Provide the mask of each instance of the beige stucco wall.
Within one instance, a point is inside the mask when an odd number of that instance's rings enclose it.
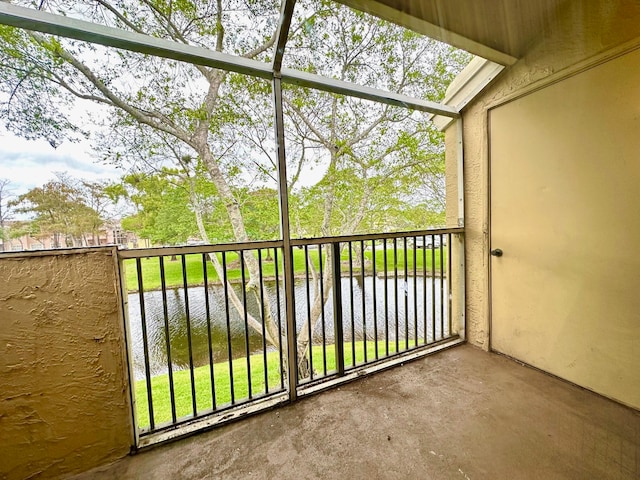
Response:
[[[132,426],[125,358],[124,331],[119,299],[114,248],[106,247],[62,254],[40,252],[26,256],[11,254],[0,256],[0,478],[13,479],[54,477],[87,469],[128,454],[133,441]]]
[[[469,342],[485,349],[489,348],[489,186],[487,113],[489,109],[562,79],[637,46],[640,42],[640,2],[625,0],[602,2],[584,0],[567,3],[558,17],[553,20],[526,56],[504,71],[493,84],[463,110],[464,137],[465,213],[466,245],[466,286],[467,304],[466,317],[467,335]],[[447,190],[454,191],[456,182],[455,168],[455,152],[447,148]],[[456,129],[453,125],[446,130],[447,145],[454,145]],[[450,210],[446,218],[450,226],[454,226],[455,214]],[[456,208],[456,203],[448,199],[448,208]]]

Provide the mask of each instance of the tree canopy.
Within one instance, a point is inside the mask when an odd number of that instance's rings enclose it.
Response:
[[[63,173],[59,173],[56,179],[48,182],[41,187],[36,187],[19,196],[10,203],[16,213],[30,214],[33,218],[30,232],[40,236],[49,235],[53,237],[55,247],[72,247],[89,245],[87,236],[93,237],[93,244],[97,244],[96,240],[104,226],[105,218],[104,214],[106,205],[110,203],[103,184],[75,179]]]
[[[8,101],[2,103],[5,126],[22,136],[47,138],[52,145],[86,134],[85,124],[70,115],[68,106],[89,102],[100,107],[88,117],[98,128],[92,132],[96,154],[105,161],[127,166],[144,174],[172,168],[174,181],[184,186],[183,197],[171,197],[197,216],[211,210],[209,198],[214,196],[224,208],[231,235],[213,234],[206,227],[193,232],[193,220],[178,216],[184,224],[172,234],[158,222],[158,232],[151,232],[147,223],[144,232],[161,243],[177,243],[194,234],[211,241],[271,238],[273,234],[246,227],[242,205],[249,191],[276,191],[270,86],[264,81],[222,71],[0,26],[3,86]],[[314,212],[293,212],[300,234],[310,235],[351,233],[372,228],[393,229],[406,228],[407,222],[391,213],[404,207],[425,212],[415,220],[437,219],[433,209],[443,210],[443,193],[436,182],[424,182],[425,171],[433,178],[443,177],[442,140],[425,115],[403,109],[297,87],[287,87],[285,93],[290,191],[301,198],[292,199],[292,205],[311,208]],[[284,60],[285,66],[433,100],[441,99],[449,82],[468,61],[469,55],[376,18],[327,1],[299,1]],[[40,3],[40,7],[123,29],[265,61],[271,58],[279,6],[275,1],[164,2],[143,0],[75,2],[61,0]],[[313,187],[298,186],[299,177],[311,176],[310,168],[321,174]],[[204,177],[211,183],[208,195],[201,195],[191,182]],[[373,215],[386,217],[372,223]]]

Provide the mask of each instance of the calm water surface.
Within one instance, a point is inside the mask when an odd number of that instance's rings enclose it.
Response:
[[[397,319],[399,338],[405,338],[405,328],[413,339],[417,322],[417,337],[425,337],[425,319],[427,339],[433,337],[432,316],[434,299],[436,315],[435,335],[437,339],[441,336],[440,325],[440,278],[410,278],[386,279],[387,294],[385,298],[385,279],[371,277],[352,279],[341,278],[344,340],[374,340],[374,287],[375,291],[375,312],[378,340],[385,340],[385,327],[388,323],[389,339],[395,341],[395,327]],[[209,324],[211,329],[211,343],[214,362],[226,361],[229,357],[235,358],[262,351],[262,337],[251,328],[246,329],[244,320],[230,303],[228,320],[230,335],[227,335],[227,319],[223,286],[210,286],[207,293],[211,313],[207,319],[204,287],[189,287],[187,296],[194,367],[209,363]],[[144,307],[149,353],[149,367],[152,375],[166,373],[168,367],[163,298],[161,290],[144,293]],[[166,291],[168,328],[173,369],[178,370],[190,367],[187,334],[187,313],[184,290],[180,288]],[[130,328],[131,332],[135,379],[145,378],[143,337],[139,294],[128,294]],[[298,331],[307,327],[307,285],[303,279],[295,282],[295,306]],[[281,323],[283,330],[285,322],[284,284],[279,285],[280,300],[278,309],[275,282],[265,282],[264,294],[270,297],[273,318]],[[333,343],[333,303],[332,292],[324,292],[328,299],[325,305],[325,326],[324,333],[327,343]],[[256,318],[260,318],[260,307],[254,295],[247,295],[248,311]],[[448,335],[447,314],[447,283],[445,278],[443,282],[444,335]],[[323,336],[322,325],[319,321],[314,332],[314,343],[321,343]],[[243,298],[240,284],[233,286],[239,298]],[[432,298],[432,289],[435,285],[435,299]],[[313,303],[313,289],[311,285],[311,300]],[[397,291],[397,317],[396,312],[396,287]],[[228,345],[231,341],[231,356]],[[426,290],[426,307],[424,302]]]

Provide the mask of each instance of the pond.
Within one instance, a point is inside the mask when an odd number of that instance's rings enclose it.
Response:
[[[344,341],[373,340],[384,340],[386,330],[390,341],[395,341],[396,323],[399,338],[404,338],[406,332],[411,339],[416,335],[424,339],[426,325],[426,339],[439,338],[448,334],[447,312],[448,302],[444,300],[444,332],[440,331],[441,298],[440,293],[441,278],[410,277],[386,280],[387,294],[385,298],[385,279],[370,276],[363,278],[341,278]],[[231,358],[237,358],[262,351],[262,338],[253,328],[246,329],[244,320],[233,307],[229,306],[229,338],[227,334],[227,323],[223,286],[209,286],[207,294],[210,307],[211,341],[214,362],[228,361],[229,356],[228,339],[231,343]],[[151,376],[167,372],[167,349],[165,335],[165,320],[162,291],[151,291],[144,294],[145,313],[149,350],[149,363]],[[190,367],[184,289],[167,289],[167,317],[173,370],[180,370]],[[189,287],[188,298],[193,362],[195,367],[209,364],[208,327],[204,287]],[[145,377],[143,338],[139,295],[131,292],[128,296],[134,374],[136,381]],[[307,327],[307,286],[305,280],[295,280],[295,304],[297,331]],[[325,307],[325,336],[327,344],[334,343],[333,315],[333,298],[330,290]],[[273,318],[278,322],[278,308],[276,282],[265,282],[265,294],[270,298]],[[254,295],[247,295],[248,310],[255,318],[260,318],[260,307]],[[283,331],[285,327],[284,285],[278,285],[280,297],[280,320]],[[319,321],[314,332],[314,343],[322,343],[322,326]],[[443,282],[443,299],[448,298],[446,277]],[[242,298],[241,284],[234,287],[239,298]],[[397,313],[396,317],[396,287],[398,292]],[[311,297],[313,302],[313,287],[311,287]]]

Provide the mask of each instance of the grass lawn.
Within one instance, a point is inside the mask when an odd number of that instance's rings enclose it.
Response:
[[[159,262],[159,257],[141,258],[141,264],[144,290],[150,290],[160,289],[161,284]],[[200,285],[204,282],[202,254],[190,254],[185,256],[185,262],[188,285]],[[164,257],[165,279],[168,287],[178,287],[183,285],[182,268],[182,259],[179,255],[176,260],[171,261],[171,257]],[[440,270],[440,249],[431,250],[416,249],[415,265],[419,274],[423,269],[423,263],[426,259],[426,268],[429,272],[432,267],[432,255],[435,256],[435,271]],[[393,248],[387,248],[387,269],[391,275],[396,267],[399,274],[403,274],[405,267],[405,251],[401,247],[402,241],[398,245],[396,264]],[[230,252],[226,256],[228,277],[231,281],[241,279],[241,274],[238,253]],[[138,290],[138,285],[135,259],[127,259],[125,263],[126,282],[128,290]],[[293,250],[294,260],[294,267],[296,275],[303,275],[305,271],[305,261],[304,250],[296,248]],[[263,251],[263,276],[268,277],[275,277],[275,265],[273,260],[265,260],[267,251]],[[382,250],[376,250],[376,273],[384,272],[384,256]],[[406,252],[407,268],[410,274],[414,271],[414,251],[411,247]],[[206,263],[209,282],[220,281],[210,261]],[[366,272],[371,274],[373,253],[368,249],[365,253]],[[319,257],[317,246],[310,250],[311,259],[317,270]],[[344,250],[341,256],[343,271],[348,271],[348,251]],[[279,263],[278,272],[282,276],[282,255],[278,254]],[[354,273],[360,270],[355,268],[357,254],[353,251]],[[446,259],[447,251],[445,246],[443,257],[446,266]],[[248,252],[244,255],[254,254],[257,258],[257,252]],[[222,254],[218,252],[218,257],[222,262]]]
[[[151,378],[151,389],[153,401],[155,423],[160,424],[172,420],[168,374],[162,374]],[[192,399],[190,374],[189,370],[181,370],[173,373],[176,414],[178,419],[192,414]],[[197,412],[211,410],[213,406],[211,389],[210,366],[206,365],[194,369]],[[231,403],[231,386],[228,362],[214,363],[214,375],[216,403],[217,407]],[[248,381],[246,357],[237,359],[232,361],[234,397],[236,402],[248,399]],[[252,396],[265,394],[263,354],[250,355]],[[141,429],[150,426],[149,417],[146,381],[140,380],[135,383],[138,422]],[[281,389],[280,363],[278,352],[267,352],[267,374],[270,392]],[[356,366],[364,363],[364,342],[360,341],[354,343],[344,342],[345,368],[353,366],[353,350],[355,349]],[[323,349],[320,344],[312,347],[313,364],[315,373],[314,378],[324,375]],[[333,345],[326,345],[326,368],[328,373],[335,371],[335,349]],[[375,358],[375,342],[367,341],[367,357],[369,361]],[[386,346],[384,341],[378,341],[378,353],[380,359],[386,355]],[[395,342],[389,341],[389,354],[395,353]],[[406,348],[403,340],[398,343],[400,352]],[[413,340],[409,340],[409,347],[414,346]]]

